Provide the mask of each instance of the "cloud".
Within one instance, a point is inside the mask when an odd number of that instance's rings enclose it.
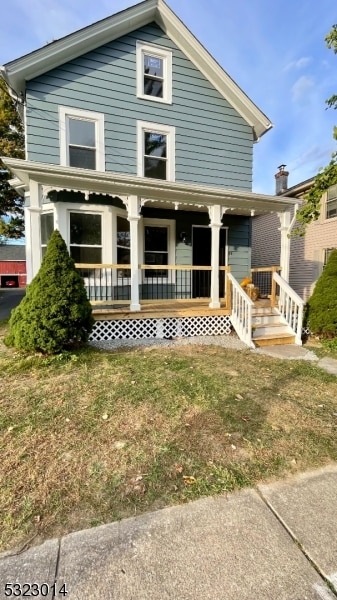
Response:
[[[302,57],[295,61],[292,61],[285,66],[283,70],[284,72],[288,71],[292,69],[302,69],[308,65],[312,60],[312,58],[310,57]]]
[[[313,87],[315,83],[313,78],[309,76],[302,75],[294,84],[291,89],[292,98],[293,102],[299,102],[308,92]]]

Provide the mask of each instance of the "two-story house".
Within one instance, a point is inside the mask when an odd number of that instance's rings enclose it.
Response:
[[[251,345],[251,301],[238,282],[249,273],[251,265],[251,216],[277,211],[281,222],[283,245],[280,260],[285,276],[287,271],[285,247],[293,199],[273,197],[252,192],[253,145],[271,128],[271,122],[230,77],[162,0],[146,0],[141,3],[45,46],[2,67],[2,73],[12,93],[23,99],[26,140],[26,160],[3,159],[14,175],[12,185],[25,196],[27,269],[28,283],[38,271],[50,233],[55,227],[59,230],[84,278],[88,294],[95,307],[96,326],[93,335],[107,337],[143,337],[228,333],[233,324],[242,339]]]

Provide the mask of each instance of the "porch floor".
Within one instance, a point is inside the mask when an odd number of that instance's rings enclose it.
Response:
[[[223,307],[216,309],[209,308],[209,300],[203,300],[190,302],[182,300],[168,301],[155,303],[157,301],[145,302],[141,304],[141,311],[131,311],[128,304],[124,306],[118,305],[114,307],[113,305],[93,305],[93,316],[96,321],[101,320],[105,321],[110,320],[156,318],[188,317],[211,316],[223,316],[230,315],[230,310]]]

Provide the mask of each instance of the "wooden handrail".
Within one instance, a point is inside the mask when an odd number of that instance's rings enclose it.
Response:
[[[280,271],[283,269],[279,266],[272,266],[268,267],[252,268],[251,269],[251,273],[264,272],[275,272]]]
[[[140,264],[139,267],[142,270],[156,270],[160,269],[164,270],[176,270],[199,271],[212,271],[212,266],[180,265],[154,265]],[[131,264],[103,264],[81,263],[75,263],[75,267],[79,269],[131,269]],[[230,267],[222,266],[218,268],[221,271],[225,271],[230,272]]]

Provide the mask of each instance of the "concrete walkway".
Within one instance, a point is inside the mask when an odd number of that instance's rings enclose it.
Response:
[[[327,357],[320,359],[314,354],[315,353],[304,346],[290,345],[276,345],[274,346],[268,346],[252,350],[252,352],[269,356],[275,358],[293,360],[303,360],[316,362],[318,366],[330,374],[337,375],[337,360]]]
[[[283,481],[233,494],[204,499],[181,506],[173,507],[97,528],[71,534],[59,540],[54,539],[21,554],[12,556],[0,555],[0,597],[4,598],[5,582],[55,584],[55,596],[51,586],[49,595],[40,595],[35,597],[62,598],[69,600],[308,600],[337,600],[337,466],[331,466],[321,470],[305,474]],[[68,592],[67,596],[57,593],[65,583]],[[40,591],[47,592],[46,586]]]

